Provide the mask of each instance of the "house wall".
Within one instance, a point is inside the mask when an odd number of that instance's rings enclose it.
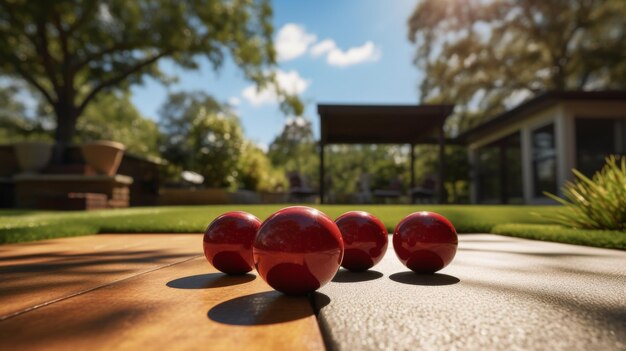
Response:
[[[475,168],[478,149],[513,133],[520,132],[521,138],[523,189],[524,203],[531,204],[551,203],[547,198],[536,198],[533,194],[532,153],[532,144],[531,135],[532,131],[540,127],[553,123],[555,127],[555,143],[557,155],[557,184],[559,195],[561,195],[561,188],[567,180],[571,180],[573,176],[572,169],[577,167],[576,162],[576,118],[626,118],[626,102],[612,101],[573,101],[557,103],[548,108],[530,115],[521,120],[492,132],[484,134],[474,141],[470,143],[468,148],[469,158],[472,168],[470,191],[472,204],[478,202],[477,174]],[[626,144],[626,135],[621,136],[622,142]]]
[[[626,102],[579,101],[575,102],[567,102],[563,104],[564,114],[566,116],[565,135],[567,148],[570,152],[567,153],[568,158],[564,163],[565,171],[567,176],[565,180],[569,180],[573,178],[572,168],[577,168],[576,159],[577,152],[576,141],[576,118],[597,118],[626,119]]]
[[[564,174],[561,174],[564,165],[560,165],[561,155],[566,149],[565,144],[562,140],[565,136],[565,132],[559,130],[565,127],[567,123],[564,116],[565,112],[563,108],[562,104],[556,104],[546,109],[533,114],[522,120],[513,123],[496,131],[486,134],[474,142],[470,143],[468,148],[470,155],[470,161],[472,165],[472,169],[475,169],[476,152],[479,148],[489,144],[513,133],[517,132],[521,132],[522,177],[524,200],[525,203],[550,203],[546,198],[534,198],[533,193],[532,158],[532,149],[531,132],[536,129],[551,123],[555,123],[555,134],[557,154],[557,180],[560,185]],[[471,176],[472,183],[470,189],[472,203],[478,203],[477,173],[474,170]]]

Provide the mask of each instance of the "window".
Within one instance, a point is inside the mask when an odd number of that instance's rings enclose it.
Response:
[[[612,119],[590,118],[586,119],[580,118],[576,120],[576,134],[577,152],[576,157],[577,161],[576,168],[584,174],[590,176],[602,168],[605,157],[611,154],[622,154],[626,153],[626,149],[624,146],[624,130],[625,120],[621,119]]]
[[[521,153],[521,146],[520,133],[515,133],[498,140],[477,150],[478,184],[479,203],[523,203],[522,184]]]
[[[534,195],[537,197],[542,197],[544,191],[556,193],[557,189],[557,181],[556,177],[557,163],[557,158],[555,144],[555,140],[554,123],[532,131],[532,155],[533,165]]]

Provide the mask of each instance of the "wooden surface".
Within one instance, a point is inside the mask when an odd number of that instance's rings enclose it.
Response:
[[[221,274],[210,267],[202,255],[200,235],[156,235],[136,234],[132,235],[103,235],[0,246],[0,349],[38,350],[45,349],[189,349],[207,348],[214,350],[268,349],[320,350],[325,347],[308,298],[287,297],[275,292],[254,274],[232,277]]]

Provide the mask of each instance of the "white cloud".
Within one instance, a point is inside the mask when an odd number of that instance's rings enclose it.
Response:
[[[228,98],[228,104],[234,107],[238,106],[240,104],[241,100],[237,97],[233,97],[235,96]]]
[[[313,34],[307,33],[304,27],[300,25],[292,23],[287,23],[278,32],[275,41],[275,46],[277,53],[277,59],[280,61],[286,61],[294,59],[306,53],[310,45],[312,45],[318,38]]]
[[[379,60],[381,55],[380,50],[370,41],[365,42],[362,46],[350,48],[346,52],[336,47],[329,50],[326,59],[327,63],[334,66],[345,67],[365,62],[374,62]]]
[[[276,81],[281,90],[289,94],[298,95],[307,90],[311,82],[301,77],[297,71],[293,70],[286,72],[279,69],[276,73]],[[279,100],[273,88],[269,86],[259,91],[255,85],[251,85],[242,90],[242,96],[252,105],[257,106],[267,104],[277,103]]]
[[[331,39],[326,39],[320,42],[319,42],[312,47],[310,51],[311,53],[314,57],[318,57],[327,53],[335,49],[336,49],[336,43]]]

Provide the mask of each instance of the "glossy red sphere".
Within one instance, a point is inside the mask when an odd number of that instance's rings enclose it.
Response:
[[[388,234],[385,226],[378,218],[366,212],[360,211],[350,211],[337,218],[335,222],[340,230],[343,238],[345,248],[344,255],[341,266],[351,271],[364,271],[376,265],[383,257],[386,252],[388,244]]]
[[[261,225],[261,221],[256,217],[248,213],[240,211],[226,213],[218,217],[210,224],[205,232],[203,242],[204,254],[208,261],[217,269],[222,272],[229,274],[244,274],[251,271],[254,267],[254,263],[252,251],[252,245],[257,231]]]
[[[300,206],[295,206],[283,209],[273,214],[263,223],[259,229],[253,245],[254,262],[259,275],[274,289],[290,295],[299,295],[313,292],[331,280],[337,272],[343,256],[344,246],[340,231],[332,219],[316,209]]]
[[[444,217],[436,213],[423,211],[411,214],[403,219],[396,227],[393,236],[393,244],[395,252],[402,263],[410,269],[418,273],[433,273],[440,270],[449,264],[455,256],[458,245],[458,239],[456,231],[454,227],[450,221]]]

